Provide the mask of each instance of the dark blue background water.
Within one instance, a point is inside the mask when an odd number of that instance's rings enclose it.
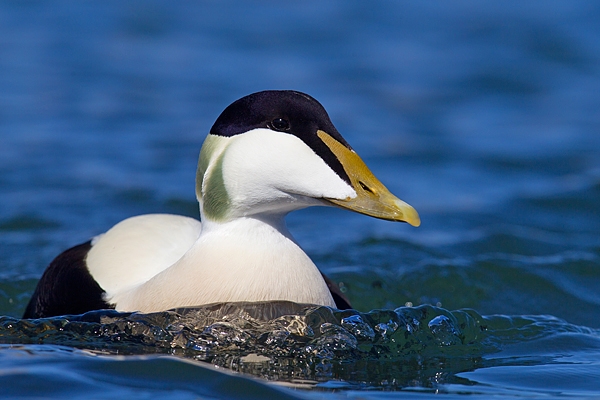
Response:
[[[0,315],[19,317],[45,265],[63,249],[86,240],[128,216],[151,212],[167,212],[198,216],[193,187],[197,156],[205,134],[224,107],[241,96],[264,89],[296,89],[313,95],[326,107],[335,125],[387,187],[419,210],[423,225],[417,229],[332,209],[313,209],[290,214],[288,224],[299,242],[324,271],[344,284],[355,307],[363,311],[429,303],[450,310],[468,307],[483,315],[550,315],[560,319],[543,318],[517,332],[465,372],[440,367],[440,384],[399,385],[393,393],[364,392],[360,395],[399,398],[419,397],[435,391],[458,397],[463,393],[511,397],[584,396],[600,395],[600,157],[600,5],[595,1],[563,2],[382,1],[376,2],[343,1],[290,3],[126,1],[88,2],[0,2]],[[124,397],[143,387],[145,396],[236,396],[224,390],[238,378],[223,375],[224,386],[212,386],[214,372],[179,359],[96,356],[54,344],[0,347],[1,373],[17,395],[77,396]],[[239,395],[271,396],[271,387],[244,381]],[[329,397],[358,395],[354,391],[326,392],[286,392],[292,396]],[[10,324],[4,326],[0,341],[14,343]],[[545,333],[531,340],[533,324]]]

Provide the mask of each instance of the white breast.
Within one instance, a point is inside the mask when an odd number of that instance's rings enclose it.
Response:
[[[116,293],[108,300],[116,304],[116,309],[122,311],[138,310],[144,312],[150,312],[185,306],[193,306],[218,302],[287,300],[302,303],[321,304],[335,307],[335,303],[317,267],[287,233],[286,229],[252,218],[240,218],[224,224],[217,224],[206,229],[185,255],[171,266],[143,284],[130,290]]]

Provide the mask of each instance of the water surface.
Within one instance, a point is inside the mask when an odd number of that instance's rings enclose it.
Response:
[[[3,2],[0,7],[0,347],[2,385],[7,396],[52,397],[223,397],[264,398],[278,396],[321,398],[352,397],[420,398],[436,393],[450,397],[588,397],[600,395],[599,307],[600,303],[600,74],[600,7],[594,2],[509,2],[481,4],[468,1],[382,2],[367,5],[360,1],[308,2],[296,5],[228,1],[215,3],[127,2]],[[416,229],[334,209],[316,208],[293,213],[288,218],[289,229],[321,269],[342,284],[358,312],[283,306],[288,315],[256,315],[237,305],[225,305],[228,315],[206,308],[148,315],[103,313],[35,321],[19,319],[43,269],[56,254],[103,231],[125,217],[156,211],[198,216],[193,184],[198,152],[205,135],[222,109],[238,97],[263,89],[295,89],[309,93],[323,103],[336,126],[388,188],[418,209],[423,225]]]

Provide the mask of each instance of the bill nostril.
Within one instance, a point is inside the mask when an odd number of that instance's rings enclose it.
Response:
[[[362,181],[358,181],[358,182],[362,189],[369,193],[374,194],[374,191],[370,188],[364,183]]]

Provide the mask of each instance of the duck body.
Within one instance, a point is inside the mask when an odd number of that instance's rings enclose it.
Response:
[[[151,260],[144,260],[147,249],[139,249],[144,255],[133,266],[129,262],[130,254],[124,254],[115,261],[113,253],[104,251],[118,242],[122,243],[122,235],[110,231],[93,246],[88,255],[87,264],[91,274],[106,291],[105,298],[108,303],[116,305],[117,310],[135,310],[148,312],[219,302],[242,301],[264,301],[274,299],[284,299],[302,303],[321,304],[336,307],[335,303],[317,267],[287,233],[285,226],[277,226],[278,221],[264,221],[253,217],[235,219],[202,232],[190,229],[185,235],[178,235],[182,242],[189,244],[188,249],[176,243],[167,251],[160,247],[161,264]],[[123,221],[127,225],[154,223],[160,227],[166,218],[173,218],[172,225],[188,225],[192,221],[200,225],[198,221],[184,217],[161,215],[146,215]],[[122,267],[129,268],[131,281],[127,282],[120,273]],[[156,232],[156,242],[162,243],[163,231]],[[156,270],[148,270],[147,265],[152,263]],[[101,268],[105,265],[111,265],[111,269]],[[100,269],[104,275],[95,272]],[[119,282],[114,287],[111,282]]]
[[[152,312],[219,302],[283,300],[350,309],[350,303],[321,272],[294,240],[285,225],[284,216],[291,211],[315,205],[335,205],[379,218],[420,224],[415,210],[391,194],[372,174],[334,127],[322,106],[310,96],[295,91],[266,91],[247,96],[227,107],[214,124],[201,149],[196,179],[196,191],[202,223],[189,217],[161,214],[143,215],[126,219],[93,240],[68,250],[57,257],[45,271],[24,314],[24,318],[37,318],[65,314],[76,314],[100,308],[114,308],[119,311]]]

